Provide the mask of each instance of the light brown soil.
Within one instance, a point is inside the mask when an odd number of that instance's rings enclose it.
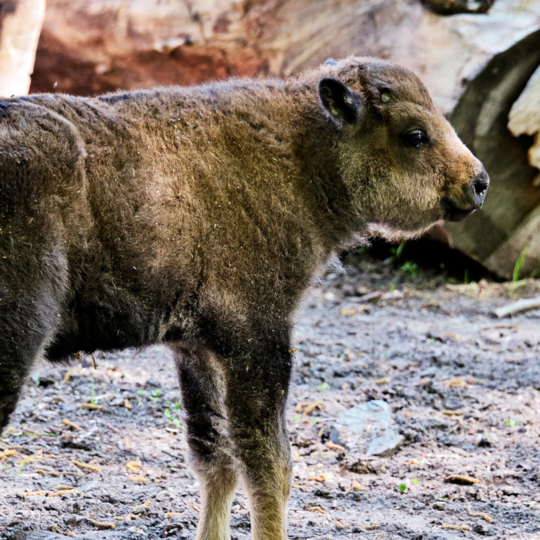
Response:
[[[296,367],[288,414],[295,469],[289,512],[289,538],[326,539],[330,538],[444,540],[490,536],[495,539],[540,539],[540,309],[500,321],[491,315],[493,309],[516,298],[540,295],[540,282],[530,280],[519,285],[487,283],[448,287],[442,277],[427,273],[411,278],[415,268],[393,269],[387,264],[363,257],[345,274],[329,273],[309,291],[298,319],[295,340]],[[86,356],[69,367],[41,366],[26,387],[15,415],[0,445],[0,539],[113,539],[194,538],[199,502],[198,486],[188,465],[179,391],[168,352],[162,346],[145,350],[95,356],[97,369]],[[327,436],[334,418],[343,410],[371,399],[385,399],[391,406],[395,421],[405,441],[395,454],[381,459],[327,448]],[[250,526],[245,493],[240,491],[233,506],[232,538],[248,540]],[[480,481],[469,486],[445,482],[450,475],[466,475]],[[300,402],[324,402],[308,416],[294,410]],[[383,290],[384,296],[368,303],[358,295]],[[80,408],[83,403],[98,404],[98,410]],[[97,470],[80,468],[75,462],[93,465]],[[80,429],[62,423],[64,419],[78,425]],[[53,496],[64,486],[64,495]]]

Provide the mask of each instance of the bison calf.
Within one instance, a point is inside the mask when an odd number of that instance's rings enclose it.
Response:
[[[85,98],[57,95],[37,95],[0,102],[0,427],[5,426],[34,360],[41,355],[56,363],[77,353],[167,343],[174,353],[186,411],[189,446],[202,489],[202,507],[198,540],[228,540],[230,505],[240,476],[250,495],[253,539],[282,540],[286,538],[285,508],[290,486],[291,460],[284,413],[292,364],[290,341],[293,314],[315,271],[338,247],[375,230],[409,235],[418,233],[440,219],[460,220],[482,205],[489,181],[482,165],[460,141],[451,127],[435,109],[425,88],[412,73],[395,65],[374,59],[352,58],[327,64],[289,80],[235,80],[189,88],[165,88]]]

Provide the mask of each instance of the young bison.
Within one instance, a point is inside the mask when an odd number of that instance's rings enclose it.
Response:
[[[5,426],[34,360],[41,355],[53,362],[69,359],[75,353],[167,343],[174,353],[186,412],[189,446],[202,489],[202,507],[197,540],[229,540],[229,511],[240,475],[250,495],[253,539],[282,540],[286,538],[285,508],[291,480],[291,460],[284,413],[292,364],[290,338],[294,312],[316,269],[340,246],[374,230],[414,235],[441,219],[460,220],[482,205],[489,179],[483,167],[436,110],[425,88],[412,73],[396,65],[373,59],[351,58],[325,65],[290,80],[234,80],[190,88],[166,88],[85,98],[57,95],[37,95],[0,102],[0,427]]]

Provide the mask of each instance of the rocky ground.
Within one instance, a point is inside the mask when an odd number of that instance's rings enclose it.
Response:
[[[310,291],[299,314],[295,337],[296,369],[287,413],[294,460],[293,490],[289,507],[289,538],[326,539],[332,538],[438,540],[489,536],[495,539],[540,539],[540,309],[500,320],[492,315],[493,309],[521,297],[540,296],[540,281],[529,280],[512,284],[483,281],[466,284],[450,283],[444,271],[424,270],[395,253],[386,260],[357,256],[345,273],[330,270]],[[73,365],[58,368],[42,365],[27,384],[15,416],[0,441],[0,539],[49,540],[67,538],[115,540],[194,537],[199,505],[198,485],[187,463],[181,401],[170,356],[163,347],[96,356],[76,359]],[[368,426],[357,446],[340,447],[329,439],[338,416],[348,409],[374,399],[388,402],[400,444],[383,455],[368,455],[362,442],[372,437]],[[251,537],[246,495],[240,490],[233,505],[232,538],[242,540]]]

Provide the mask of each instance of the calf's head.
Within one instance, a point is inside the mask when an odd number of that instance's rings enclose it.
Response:
[[[489,178],[482,164],[464,145],[446,119],[436,110],[426,89],[417,77],[408,70],[390,63],[374,59],[350,58],[344,61],[327,63],[322,70],[319,82],[319,95],[322,106],[338,131],[338,148],[341,173],[359,214],[375,229],[380,228],[388,233],[413,234],[420,232],[441,219],[453,221],[461,220],[482,206],[489,183]]]

